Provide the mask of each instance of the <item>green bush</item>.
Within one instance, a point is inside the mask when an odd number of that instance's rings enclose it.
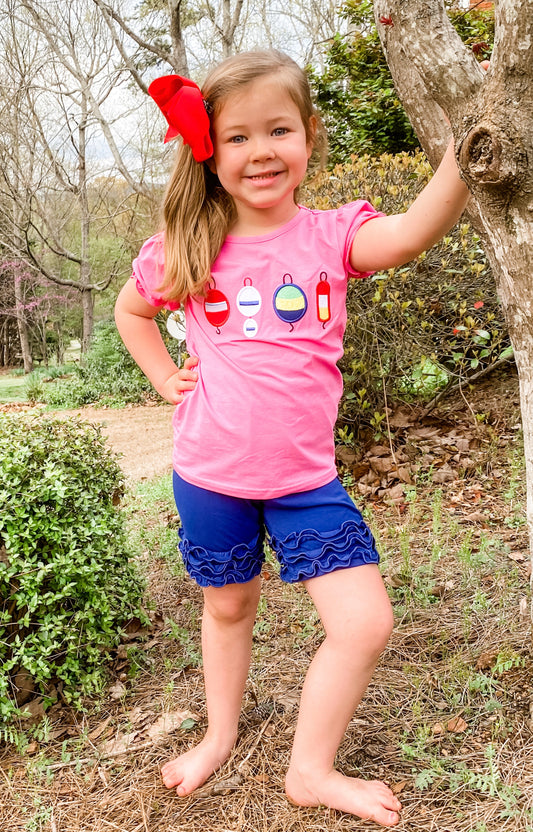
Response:
[[[41,400],[53,407],[73,408],[95,403],[113,407],[144,402],[158,397],[151,384],[138,367],[124,346],[113,321],[103,321],[96,324],[90,348],[82,365],[76,368],[72,377],[40,388]],[[160,328],[168,349],[177,357],[177,342],[170,338],[162,321]]]
[[[82,695],[97,691],[103,680],[108,651],[118,643],[122,626],[134,616],[144,616],[140,610],[143,588],[128,556],[123,518],[118,508],[124,481],[116,460],[105,444],[99,428],[80,421],[15,415],[0,418],[0,731],[24,710],[17,681],[23,678],[25,687],[42,696],[45,707],[59,696],[78,705]]]
[[[371,279],[350,281],[348,289],[348,320],[345,339],[345,354],[340,364],[344,379],[344,395],[339,412],[339,427],[345,431],[368,425],[378,434],[384,418],[385,395],[389,405],[405,400],[425,401],[445,385],[459,382],[468,383],[468,379],[509,352],[509,339],[491,271],[477,236],[467,223],[461,222],[442,241],[407,265],[374,275]],[[388,214],[404,212],[431,177],[431,169],[423,154],[405,154],[353,157],[350,163],[317,174],[307,184],[299,198],[320,209],[334,208],[356,198],[368,199],[374,206]]]
[[[367,153],[374,155],[412,150],[418,147],[418,141],[396,92],[382,49],[374,20],[372,0],[346,0],[341,10],[351,24],[349,34],[345,36],[338,35],[333,38],[326,51],[326,64],[322,73],[309,72],[317,104],[327,128],[329,140],[329,159],[332,164],[347,162],[351,153]],[[494,10],[474,9],[466,10],[457,8],[456,4],[449,4],[448,16],[465,44],[473,48],[479,60],[488,57],[494,38]]]

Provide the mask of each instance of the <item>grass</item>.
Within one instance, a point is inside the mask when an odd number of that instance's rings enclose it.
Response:
[[[395,611],[396,629],[339,751],[338,764],[344,772],[388,781],[405,805],[399,829],[420,832],[533,832],[533,736],[530,726],[531,677],[530,622],[520,611],[529,597],[526,530],[515,519],[524,513],[525,493],[518,452],[515,447],[497,462],[503,475],[496,486],[490,474],[480,471],[461,481],[433,487],[423,476],[410,488],[405,508],[368,503],[363,509],[382,550],[382,572]],[[201,593],[185,574],[175,550],[177,521],[169,477],[140,484],[126,496],[132,554],[142,562],[149,580],[152,630],[128,640],[113,665],[113,683],[121,679],[124,689],[119,698],[87,703],[86,714],[73,714],[60,707],[49,713],[47,735],[30,745],[25,758],[12,750],[0,755],[0,826],[13,832],[31,830],[150,832],[342,832],[378,828],[333,811],[290,807],[283,796],[283,773],[288,760],[303,675],[322,638],[320,623],[303,587],[281,584],[270,553],[263,572],[263,592],[254,629],[253,660],[245,697],[239,742],[230,759],[200,793],[180,801],[162,787],[157,772],[161,763],[197,743],[206,727],[200,648]],[[190,713],[180,727],[157,742],[149,740],[149,729],[163,714]],[[105,757],[106,743],[132,736],[132,749],[116,757]],[[473,500],[481,500],[489,521],[482,525],[467,521]]]
[[[73,364],[55,365],[38,367],[26,376],[21,370],[15,370],[0,373],[0,403],[33,402],[39,401],[43,384],[72,372]]]
[[[25,388],[26,378],[23,376],[15,376],[2,373],[0,376],[0,402],[9,403],[27,401],[27,398],[25,394]]]

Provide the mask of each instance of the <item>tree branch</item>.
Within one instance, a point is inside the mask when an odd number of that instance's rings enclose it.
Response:
[[[153,54],[160,60],[170,64],[174,68],[172,62],[172,57],[166,52],[160,49],[155,45],[146,41],[136,34],[128,25],[122,17],[111,7],[101,0],[92,0],[95,4],[103,13],[105,12],[117,23],[124,33],[142,48]]]
[[[106,6],[98,0],[94,0],[101,10],[104,19],[110,32],[114,43],[124,63],[131,75],[134,81],[144,94],[148,94],[148,89],[141,77],[129,55],[127,54],[122,42],[118,36],[114,26],[110,15]]]

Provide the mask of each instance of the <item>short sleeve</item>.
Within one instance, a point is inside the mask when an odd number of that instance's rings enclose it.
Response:
[[[385,216],[382,212],[377,211],[368,201],[361,200],[346,204],[337,210],[337,232],[339,244],[342,252],[343,263],[346,271],[350,277],[363,278],[370,276],[374,272],[358,272],[353,270],[349,261],[349,256],[354,239],[358,231],[365,222],[375,218]]]
[[[180,308],[180,303],[176,301],[166,301],[158,290],[164,279],[164,244],[163,233],[161,232],[148,239],[143,245],[137,257],[133,262],[133,272],[131,276],[135,281],[138,292],[147,302],[153,306],[166,308],[170,310],[176,310]]]

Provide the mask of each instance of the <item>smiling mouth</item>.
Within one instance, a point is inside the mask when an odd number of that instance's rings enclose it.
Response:
[[[263,174],[256,175],[252,175],[248,177],[246,177],[254,181],[258,181],[272,179],[278,176],[280,172],[272,172]]]

